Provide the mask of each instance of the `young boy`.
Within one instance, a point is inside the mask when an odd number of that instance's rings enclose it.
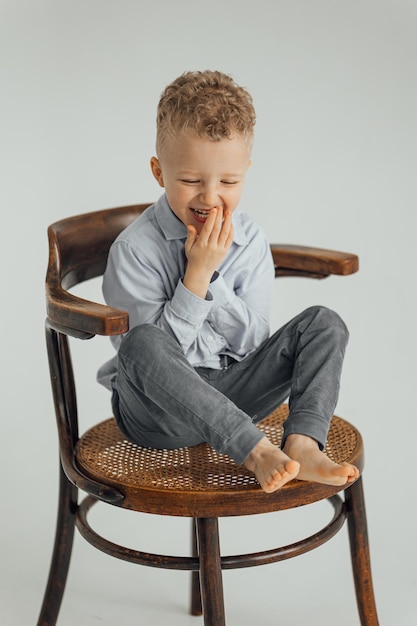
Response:
[[[348,331],[336,313],[322,307],[311,307],[269,337],[269,314],[274,272],[269,243],[260,228],[248,216],[237,211],[251,157],[255,118],[251,95],[222,72],[186,72],[166,88],[158,105],[156,155],[151,160],[152,174],[166,193],[121,233],[111,248],[102,289],[108,304],[129,312],[130,330],[125,336],[112,338],[118,354],[100,369],[98,379],[113,391],[112,405],[119,426],[128,438],[142,446],[174,448],[207,442],[253,472],[264,491],[273,492],[294,478],[341,486],[359,476],[355,466],[334,463],[322,452],[338,394],[339,382]],[[281,449],[272,444],[255,425],[289,397],[290,408]]]

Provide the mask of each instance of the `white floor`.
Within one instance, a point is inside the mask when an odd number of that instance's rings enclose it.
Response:
[[[345,528],[325,546],[309,554],[269,566],[224,572],[224,584],[227,626],[251,626],[259,621],[265,626],[297,626],[307,624],[315,626],[353,626],[359,624],[350,568],[347,532]],[[189,589],[189,573],[159,570],[137,566],[111,558],[91,548],[77,533],[67,587],[58,622],[59,626],[124,626],[159,625],[182,626],[203,624],[203,618],[188,615]],[[0,626],[35,626],[46,580],[53,537],[55,506],[46,492],[32,498],[33,510],[27,512],[27,517],[1,536],[1,593]],[[389,510],[377,512],[371,494],[368,503],[375,587],[381,626],[413,626],[417,623],[416,592],[417,572],[408,548],[411,525],[393,526]],[[294,541],[320,528],[331,515],[331,507],[325,502],[303,510],[221,521],[221,540],[223,553],[263,550]],[[176,554],[188,554],[190,520],[162,518],[122,511],[112,507],[102,506],[90,516],[95,526],[109,538],[139,549]],[[43,513],[35,504],[47,506]]]

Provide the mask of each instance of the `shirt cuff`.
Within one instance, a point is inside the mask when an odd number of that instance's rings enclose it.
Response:
[[[197,296],[190,291],[183,285],[182,280],[179,280],[178,284],[171,301],[171,307],[176,316],[193,325],[199,325],[206,319],[213,305],[213,300],[211,294],[207,294],[206,299],[203,299]]]
[[[214,307],[223,307],[227,305],[232,299],[232,293],[230,289],[227,285],[222,276],[217,271],[217,275],[210,284],[208,295],[214,300]]]

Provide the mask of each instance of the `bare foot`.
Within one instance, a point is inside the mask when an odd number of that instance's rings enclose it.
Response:
[[[312,481],[325,484],[339,486],[352,482],[359,477],[359,470],[353,465],[346,463],[338,464],[332,461],[325,453],[320,450],[316,441],[308,436],[294,434],[287,437],[284,448],[284,452],[290,457],[300,463],[300,470],[297,476],[298,480]]]
[[[289,458],[287,455],[271,442],[267,437],[263,437],[255,447],[245,461],[244,464],[248,469],[254,473],[263,490],[269,494],[279,489],[286,483],[293,479],[297,476],[300,466],[298,462]]]

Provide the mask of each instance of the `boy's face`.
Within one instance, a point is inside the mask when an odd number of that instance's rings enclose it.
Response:
[[[250,164],[250,150],[247,142],[241,137],[216,141],[199,137],[193,131],[186,131],[180,135],[166,141],[159,159],[153,156],[151,160],[151,169],[160,186],[165,188],[168,201],[175,215],[186,225],[192,225],[200,232],[208,216],[210,209],[217,207],[233,212],[240,200],[247,171]]]

